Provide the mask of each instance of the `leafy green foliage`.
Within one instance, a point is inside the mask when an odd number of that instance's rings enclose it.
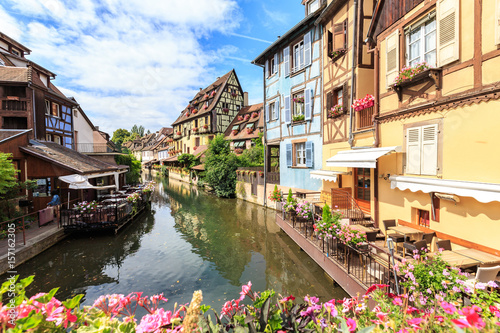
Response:
[[[217,196],[222,197],[234,197],[236,188],[236,170],[238,166],[238,160],[235,154],[230,151],[230,146],[229,142],[225,140],[223,135],[219,134],[210,142],[208,150],[207,157],[205,164],[206,174],[205,179],[214,189]]]
[[[238,158],[240,167],[247,167],[264,166],[264,146],[262,138],[263,138],[263,133],[259,133],[259,137],[251,140],[254,144],[250,149],[244,150],[242,154]]]
[[[178,156],[178,160],[185,168],[189,169],[195,166],[200,164],[200,160],[192,154],[185,153]]]
[[[116,155],[115,158],[115,162],[119,165],[127,165],[129,166],[129,170],[127,174],[126,175],[126,180],[128,184],[132,184],[140,182],[141,162],[136,159],[132,154],[124,154],[122,155]]]
[[[0,151],[0,198],[4,199],[9,192],[17,186],[17,180],[16,175],[19,171],[15,169],[14,165],[11,160],[12,154],[2,153]]]
[[[131,133],[134,134],[134,133],[138,135],[139,137],[143,137],[145,132],[145,128],[142,125],[138,126],[135,124],[134,124],[131,130]]]

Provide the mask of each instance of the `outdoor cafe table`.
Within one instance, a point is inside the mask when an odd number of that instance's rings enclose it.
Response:
[[[466,256],[458,252],[461,250],[449,251],[451,250],[445,250],[441,252],[441,258],[450,265],[462,268],[466,268],[478,265],[482,263],[479,260],[472,258]],[[437,252],[435,253],[429,253],[429,256],[433,256],[439,253]]]
[[[404,236],[404,241],[406,242],[410,237],[417,241],[422,239],[423,233],[422,231],[406,226],[403,226],[399,225],[397,226],[389,227],[389,229],[394,231]],[[404,258],[406,254],[406,250],[404,246],[403,245],[403,256]]]
[[[366,233],[367,232],[374,231],[374,230],[369,228],[362,225],[349,225],[349,228],[354,230],[358,230],[358,231]]]
[[[455,250],[454,252],[458,253],[466,257],[474,259],[480,261],[481,264],[496,264],[500,263],[500,257],[475,249],[467,248],[468,249]]]

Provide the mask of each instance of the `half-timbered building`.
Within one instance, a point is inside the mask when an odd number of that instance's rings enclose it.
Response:
[[[229,72],[205,88],[200,90],[181,113],[177,120],[172,124],[174,131],[174,144],[177,154],[186,153],[194,154],[196,147],[207,145],[214,135],[223,134],[241,109],[248,103],[247,96],[243,91],[234,69]]]
[[[257,139],[263,132],[263,103],[252,105],[243,107],[226,130],[225,134],[226,140],[230,140],[231,149],[238,154],[242,153],[244,150],[249,149],[255,144],[253,140]]]
[[[379,147],[400,147],[401,152],[378,158],[378,173],[373,180],[379,184],[376,193],[379,219],[399,219],[400,224],[406,224],[424,231],[435,231],[438,237],[449,239],[455,244],[500,255],[500,245],[498,241],[500,213],[500,177],[497,166],[499,161],[497,128],[500,118],[498,111],[500,107],[500,0],[387,0],[378,2],[367,36],[375,59],[375,87],[376,101],[374,113],[378,123],[375,140]]]
[[[302,2],[306,7],[306,17],[281,36],[255,59],[253,63],[263,68],[265,93],[264,97],[265,119],[266,165],[266,179],[276,182],[279,178],[279,184],[283,186],[311,190],[317,190],[321,188],[321,181],[310,177],[310,170],[321,169],[322,155],[321,120],[322,62],[322,30],[314,24],[325,5],[325,1],[311,0]]]

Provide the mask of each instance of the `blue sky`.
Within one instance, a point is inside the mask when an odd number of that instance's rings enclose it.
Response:
[[[217,78],[234,68],[245,91],[249,92],[250,103],[262,102],[262,69],[249,63],[274,41],[304,17],[304,7],[299,0],[70,0],[3,0],[0,6],[0,31],[19,41],[33,51],[27,58],[57,73],[54,83],[68,96],[74,96],[95,125],[110,134],[119,127],[129,129],[135,124],[139,124],[152,131],[171,124],[200,87],[205,87]]]

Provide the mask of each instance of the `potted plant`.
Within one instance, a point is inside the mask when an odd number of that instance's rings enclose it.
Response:
[[[176,135],[180,136],[182,134],[181,131],[177,131],[176,134]]]
[[[239,116],[237,117],[238,121],[243,121],[244,120],[243,116]]]
[[[293,98],[293,102],[298,103],[299,103],[303,104],[304,102],[304,97],[302,96],[303,97],[299,97]]]
[[[286,202],[284,202],[283,206],[283,210],[287,213],[293,215],[295,215],[297,206],[298,203],[296,198],[294,197],[291,189],[289,189],[289,190]]]
[[[342,243],[355,249],[361,249],[367,246],[367,241],[365,233],[357,230],[352,229],[347,225],[343,225],[340,230],[337,234],[339,239]]]
[[[313,220],[313,205],[307,201],[303,201],[303,202],[298,203],[296,209],[297,218],[307,221],[309,221]]]
[[[198,127],[194,127],[193,130],[193,132],[198,132],[199,130],[199,128]]]
[[[244,120],[247,121],[249,118],[250,120],[250,116],[251,115],[247,114],[244,116]]]
[[[409,81],[414,78],[417,74],[421,73],[431,68],[428,64],[424,61],[408,67],[404,66],[395,79],[393,84],[391,85],[394,87],[399,85],[404,82]]]
[[[274,190],[270,193],[269,198],[269,200],[276,202],[281,202],[283,197],[282,192],[278,190],[277,185],[275,185]]]
[[[295,115],[292,117],[292,121],[294,122],[298,122],[303,121],[305,120],[305,116],[303,115]]]
[[[203,125],[203,129],[206,129],[204,130],[208,129],[209,125],[208,127],[208,124],[205,124]]]
[[[231,95],[232,97],[236,97],[237,95],[237,93],[236,92],[232,92]]]
[[[260,177],[264,177],[264,172],[263,171],[259,171],[259,175]]]
[[[88,201],[84,201],[82,202],[78,202],[80,203],[74,205],[74,209],[78,211],[80,213],[89,213],[95,210],[97,206],[97,202],[96,201],[86,202]]]
[[[231,131],[232,135],[235,135],[239,132],[237,130],[233,130]]]
[[[313,226],[317,236],[319,239],[336,238],[338,233],[341,228],[340,220],[343,216],[340,214],[332,214],[329,206],[326,203],[323,209],[322,218],[317,221]]]
[[[369,94],[367,94],[365,98],[355,100],[352,105],[351,107],[355,110],[353,111],[360,111],[370,107],[374,106],[374,96]]]
[[[253,128],[247,128],[246,131],[247,129],[247,134],[249,134],[253,133]]]
[[[206,93],[203,98],[206,99],[210,98],[209,97],[208,93],[207,95]]]
[[[333,61],[334,61],[341,56],[346,53],[346,50],[344,49],[337,49],[339,50],[332,51],[329,55],[332,60]]]
[[[193,109],[192,112],[192,114],[195,114],[199,111],[197,109]]]

